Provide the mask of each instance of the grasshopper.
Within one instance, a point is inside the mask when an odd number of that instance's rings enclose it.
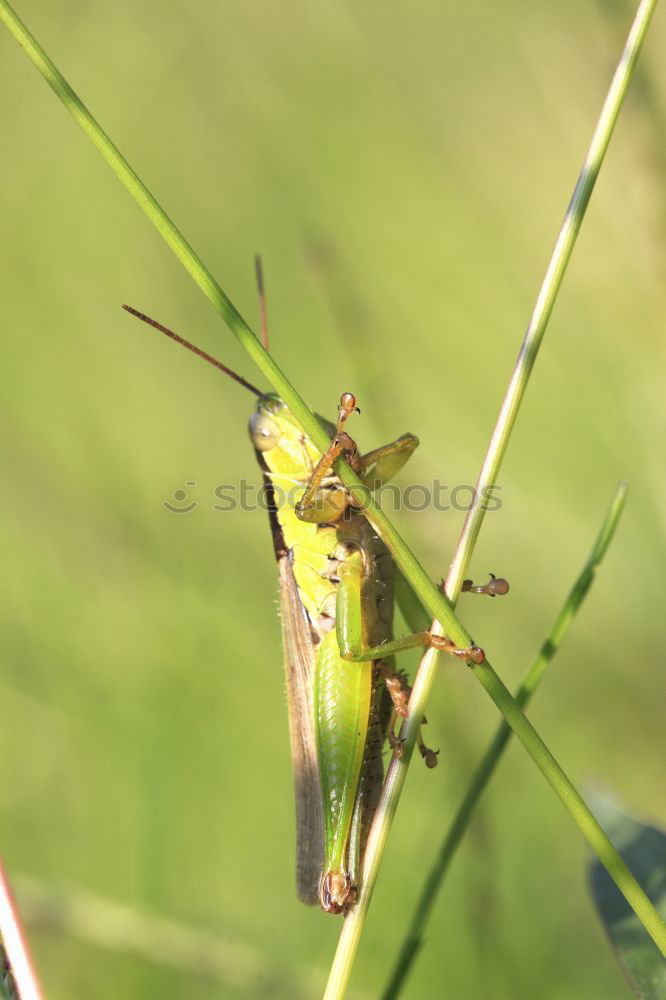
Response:
[[[450,639],[422,630],[395,640],[392,632],[394,589],[401,607],[406,585],[394,565],[389,552],[335,474],[334,463],[342,456],[371,491],[394,476],[414,452],[419,440],[411,433],[362,456],[344,426],[357,407],[353,393],[342,393],[336,425],[318,417],[332,441],[323,455],[303,432],[278,395],[264,393],[202,350],[133,308],[124,308],[216,366],[258,396],[256,407],[249,420],[249,432],[262,473],[279,578],[280,606],[296,808],[296,881],[298,897],[306,904],[319,903],[327,913],[347,912],[355,899],[365,843],[381,791],[383,776],[382,748],[386,740],[397,755],[402,744],[394,729],[405,714],[410,690],[403,673],[394,669],[393,654],[418,646],[431,646],[468,661],[482,663],[485,653],[477,646],[459,650]],[[468,580],[463,589],[493,596],[507,591],[506,581],[492,578],[488,584],[476,587]],[[438,757],[418,736],[418,747],[428,767],[435,767]],[[266,346],[264,290],[258,265],[262,334]]]

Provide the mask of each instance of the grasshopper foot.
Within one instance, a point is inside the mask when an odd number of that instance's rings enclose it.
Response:
[[[426,765],[430,769],[435,768],[438,763],[439,750],[435,751],[425,745],[420,735],[419,734],[418,743],[419,751]]]
[[[473,644],[465,648],[460,648],[450,639],[444,636],[440,636],[433,633],[428,633],[426,643],[429,646],[438,650],[446,652],[469,663],[473,663],[479,665],[483,663],[485,659],[485,653],[483,649]]]
[[[393,718],[387,733],[387,740],[395,759],[400,759],[402,755],[402,748],[405,740],[396,735],[394,727],[395,725],[395,718]]]
[[[473,581],[468,579],[464,580],[461,588],[462,592],[466,592],[487,595],[491,597],[502,596],[506,595],[510,591],[509,583],[506,579],[497,577],[492,573],[490,573],[490,579],[485,585],[475,585]]]

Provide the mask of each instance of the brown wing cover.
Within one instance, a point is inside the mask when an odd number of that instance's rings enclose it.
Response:
[[[312,677],[315,653],[313,647],[309,621],[301,602],[288,555],[284,555],[278,560],[282,633],[283,639],[292,759],[294,774],[296,813],[296,879],[298,896],[304,903],[311,905],[319,902],[319,884],[323,865],[324,833],[320,786],[317,759],[312,698]]]

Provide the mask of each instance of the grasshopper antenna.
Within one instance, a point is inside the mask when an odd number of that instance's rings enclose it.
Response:
[[[268,353],[269,349],[269,345],[267,321],[267,314],[265,290],[263,276],[263,271],[261,255],[255,254],[255,270],[259,301],[260,322],[261,340],[264,348]]]
[[[132,315],[161,332],[223,372],[244,387],[259,397],[265,394],[241,376],[226,366],[221,362],[209,354],[163,325],[145,314],[126,304],[122,304],[122,308]]]

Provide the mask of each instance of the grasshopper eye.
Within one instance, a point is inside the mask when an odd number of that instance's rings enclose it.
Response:
[[[267,451],[276,446],[281,436],[280,429],[276,422],[266,415],[259,412],[254,412],[250,418],[249,423],[249,432],[255,447],[259,452]]]

